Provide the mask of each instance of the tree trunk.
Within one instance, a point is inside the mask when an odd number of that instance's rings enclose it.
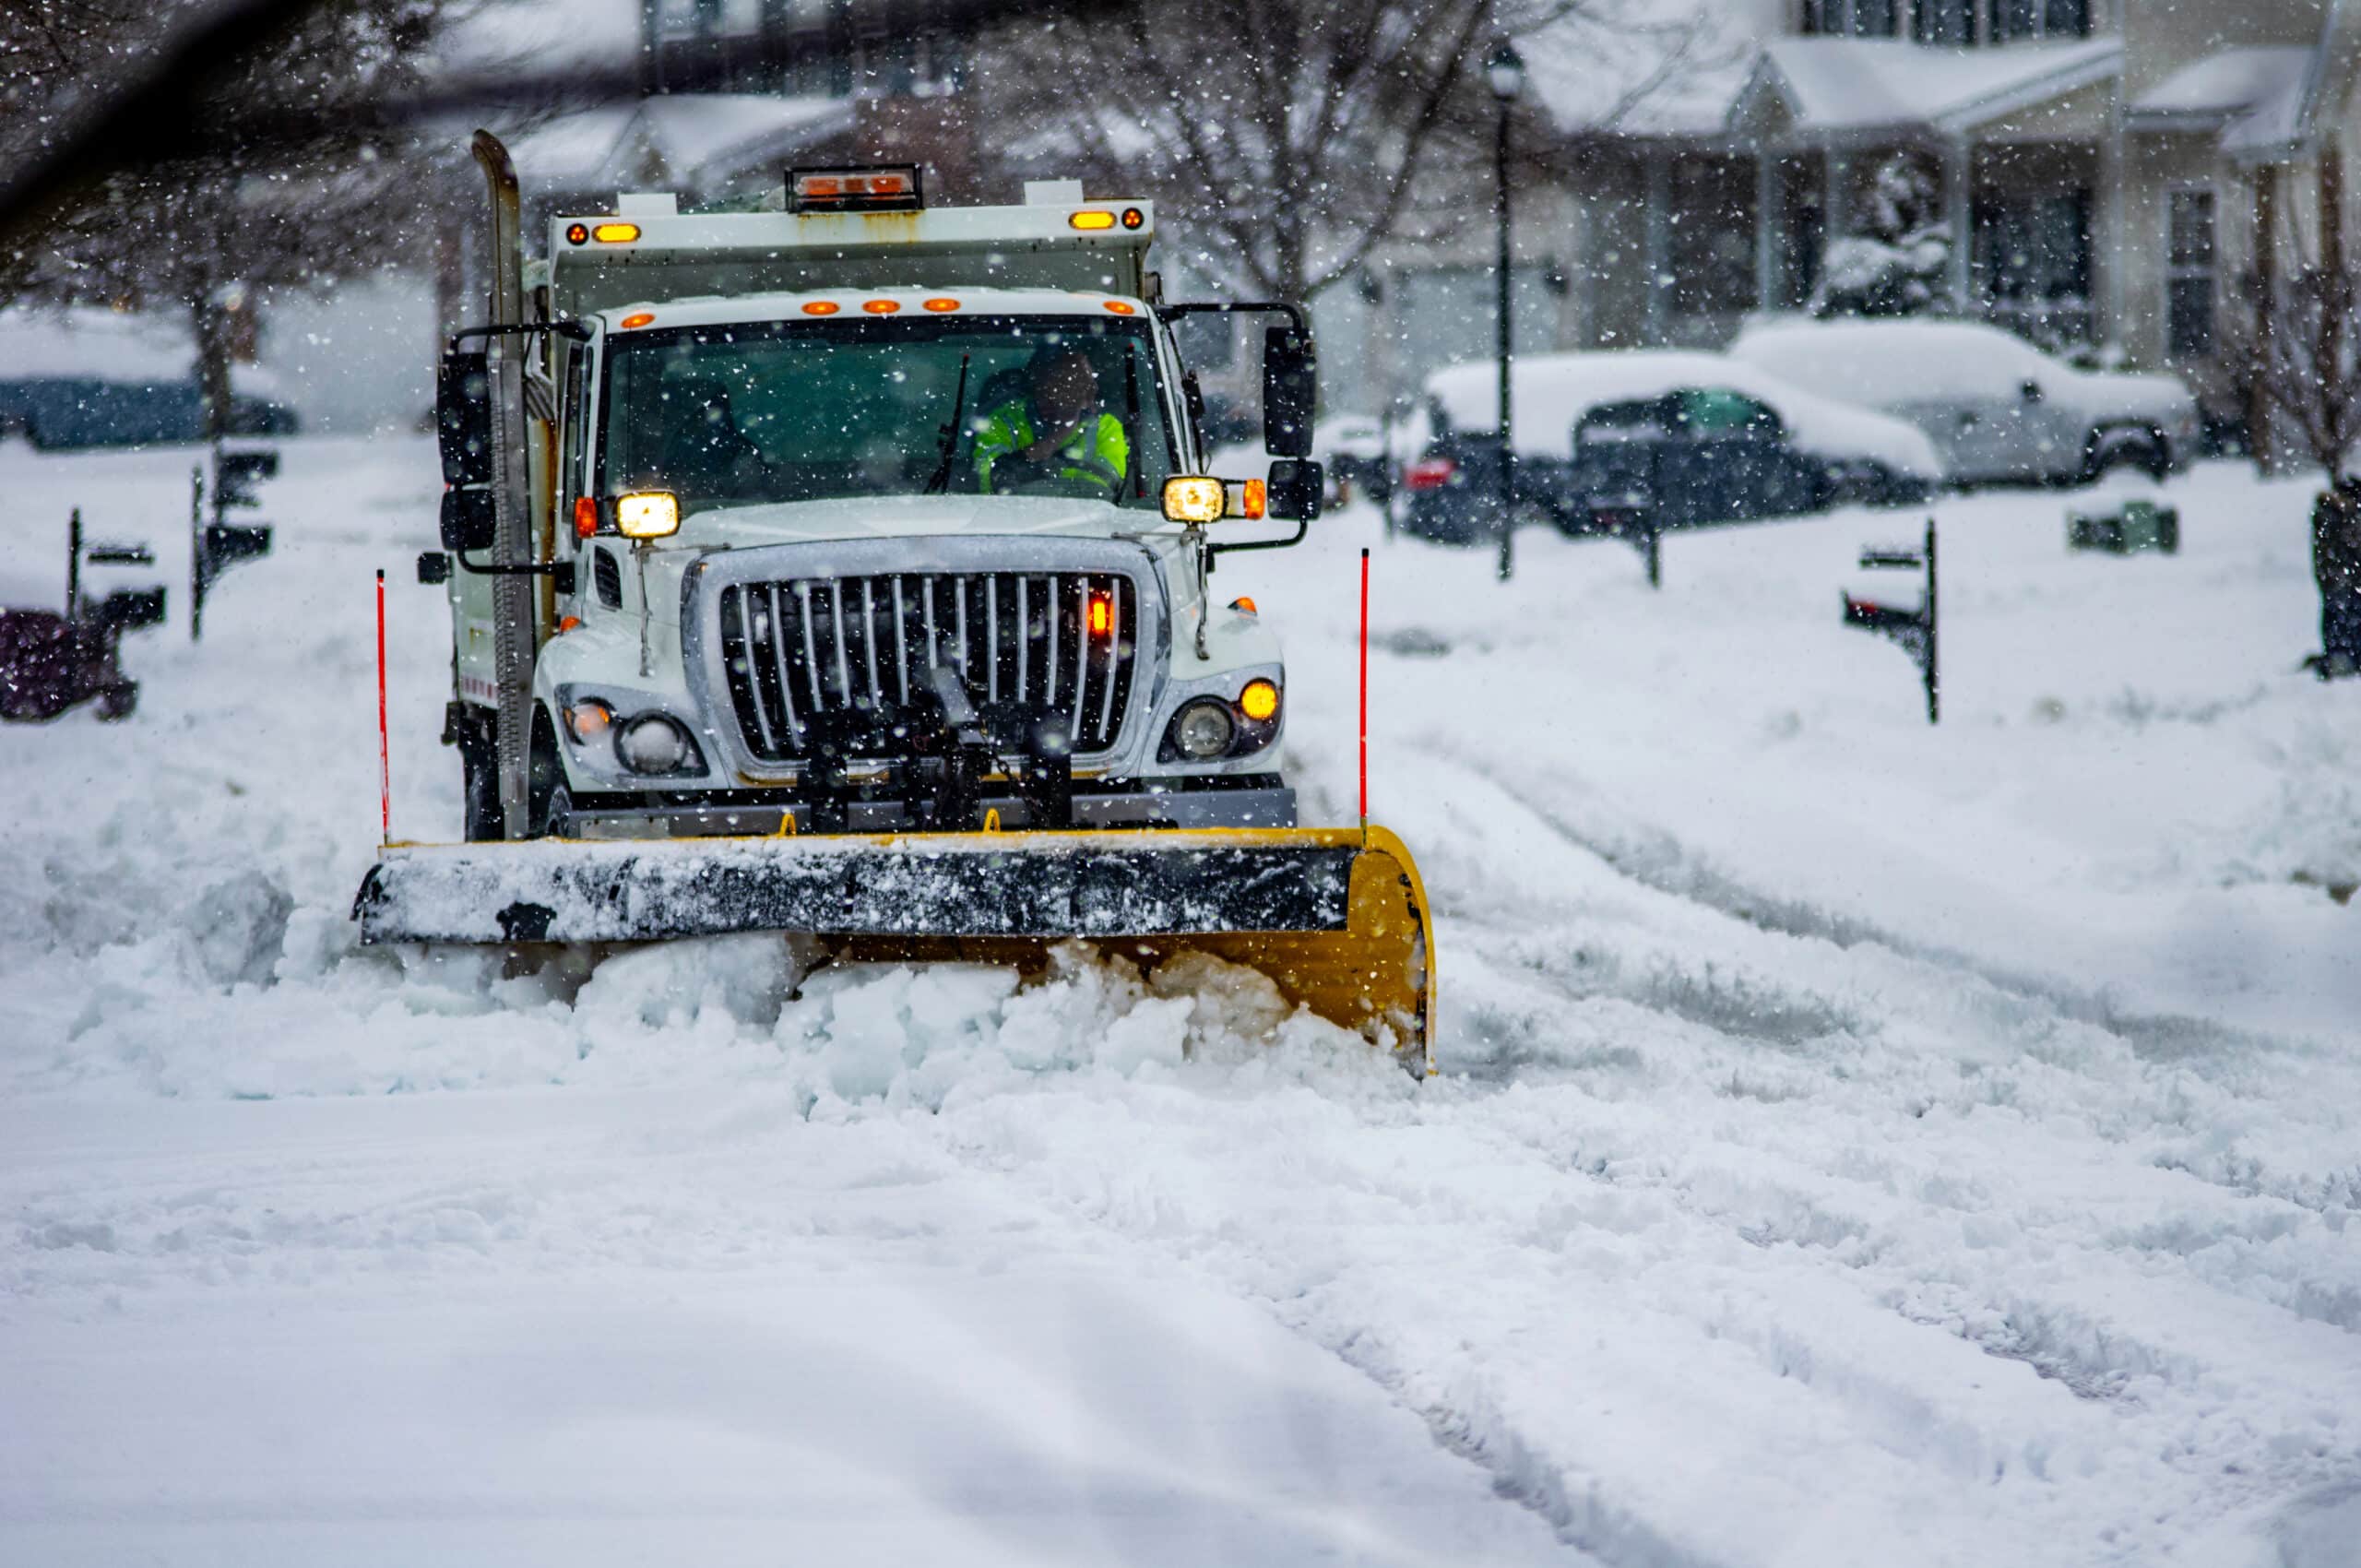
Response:
[[[2322,677],[2361,673],[2361,481],[2343,480],[2318,496],[2312,515],[2314,572],[2321,601]]]
[[[191,305],[193,332],[197,352],[196,373],[208,441],[217,443],[230,434],[232,410],[231,374],[232,347],[231,316],[213,288],[202,290]]]

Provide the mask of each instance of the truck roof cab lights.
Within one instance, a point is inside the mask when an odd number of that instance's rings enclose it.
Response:
[[[954,312],[959,309],[961,303],[957,299],[949,297],[936,297],[925,299],[922,303],[923,310],[936,314]]]
[[[815,316],[824,316],[832,315],[838,313],[842,307],[836,302],[825,300],[807,302],[801,307],[803,314]]]
[[[656,318],[652,312],[635,312],[623,317],[618,324],[619,329],[629,330],[646,327],[653,323]]]
[[[915,211],[924,208],[921,166],[910,165],[856,166],[789,170],[788,181],[788,204],[790,214],[845,212]]]
[[[873,298],[863,302],[862,310],[868,314],[880,315],[898,313],[902,308],[900,302],[890,299]]]
[[[1110,313],[1120,315],[1129,316],[1136,314],[1136,307],[1128,302],[1118,300],[1109,300],[1104,303],[1104,308]]]

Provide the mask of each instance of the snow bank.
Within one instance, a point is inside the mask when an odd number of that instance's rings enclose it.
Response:
[[[1940,480],[1944,465],[1922,432],[1898,420],[1790,384],[1761,368],[1715,354],[1673,350],[1619,350],[1522,356],[1512,362],[1516,449],[1525,456],[1569,457],[1573,425],[1586,411],[1604,403],[1650,398],[1684,387],[1735,389],[1776,410],[1801,448],[1829,457],[1872,459],[1901,475]],[[1497,367],[1473,362],[1437,372],[1426,383],[1426,391],[1457,430],[1496,429],[1499,421]]]

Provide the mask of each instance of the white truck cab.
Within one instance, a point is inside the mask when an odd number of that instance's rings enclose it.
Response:
[[[554,219],[546,264],[517,268],[516,317],[458,335],[443,374],[444,554],[421,559],[421,576],[447,583],[454,617],[454,696],[445,731],[466,768],[469,837],[631,837],[1033,827],[1293,826],[1295,797],[1278,775],[1287,683],[1277,639],[1245,603],[1223,607],[1208,580],[1223,551],[1294,543],[1319,510],[1320,473],[1308,460],[1312,356],[1300,313],[1285,307],[1165,305],[1146,264],[1155,218],[1147,202],[1086,202],[1071,182],[1031,186],[1021,208],[927,208],[916,168],[800,172],[781,213],[680,214],[670,196],[623,196],[615,213]],[[1192,310],[1273,310],[1286,319],[1265,336],[1267,482],[1211,477],[1192,379],[1177,358],[1169,322]]]

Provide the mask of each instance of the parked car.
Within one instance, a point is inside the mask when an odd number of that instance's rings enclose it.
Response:
[[[1358,493],[1367,496],[1382,506],[1391,495],[1392,477],[1386,453],[1386,434],[1380,421],[1372,416],[1347,413],[1322,420],[1313,427],[1313,455],[1323,464],[1331,503],[1341,505]]]
[[[1594,530],[1599,496],[1612,494],[1614,510],[1634,505],[1632,483],[1645,466],[1647,497],[1667,527],[1809,512],[1839,503],[1903,504],[1925,498],[1944,471],[1932,443],[1909,424],[1795,387],[1753,367],[1711,353],[1663,350],[1535,355],[1515,362],[1513,393],[1518,454],[1516,496],[1521,524],[1548,520],[1572,534]],[[1433,432],[1404,475],[1406,529],[1436,540],[1465,542],[1494,536],[1498,513],[1497,372],[1486,363],[1454,366],[1429,377],[1426,419]]]
[[[60,449],[196,442],[207,435],[203,402],[193,371],[195,350],[186,329],[169,320],[88,308],[52,313],[20,307],[0,310],[0,435],[20,434],[39,449]],[[234,435],[282,435],[296,433],[297,416],[273,396],[276,389],[267,373],[247,364],[232,364],[230,431]]]
[[[2118,467],[2136,467],[2159,479],[2190,461],[2201,450],[2202,428],[2198,405],[2189,389],[2172,376],[2080,370],[1993,325],[1964,321],[1774,318],[1749,325],[1730,351],[1732,358],[1824,395],[1843,398],[1910,422],[1938,445],[1952,481],[1963,485],[1999,482],[2082,483]]]

